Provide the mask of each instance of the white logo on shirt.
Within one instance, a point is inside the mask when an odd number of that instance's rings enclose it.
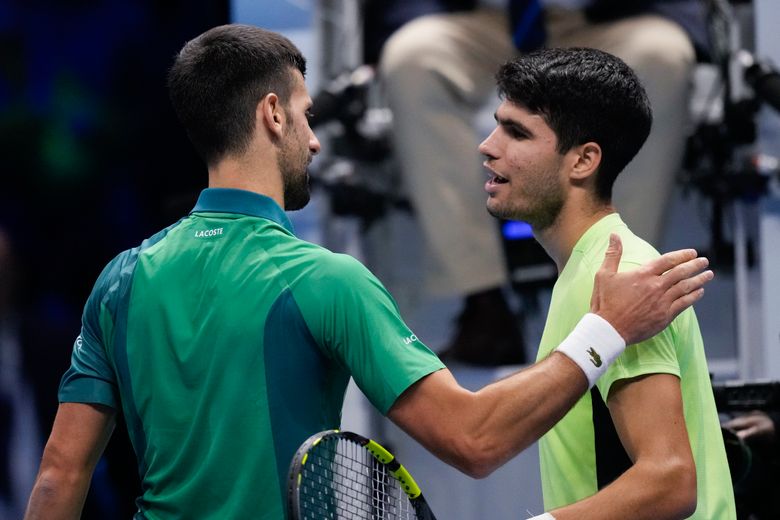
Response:
[[[80,335],[76,338],[75,342],[76,350],[79,352],[83,351],[82,350],[83,340],[81,335]]]
[[[217,228],[206,230],[195,231],[194,235],[196,238],[209,237],[223,234],[223,228],[219,227],[221,228]]]
[[[418,340],[417,336],[414,334],[412,334],[412,335],[405,338],[403,340],[406,345],[408,345]]]

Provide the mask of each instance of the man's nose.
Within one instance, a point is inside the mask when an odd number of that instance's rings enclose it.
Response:
[[[314,133],[312,133],[311,138],[309,144],[309,148],[312,153],[312,154],[316,155],[317,154],[321,151],[321,144],[320,142]]]

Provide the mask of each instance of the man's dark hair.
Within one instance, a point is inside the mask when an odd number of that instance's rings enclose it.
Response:
[[[246,150],[255,125],[255,110],[258,102],[267,94],[273,92],[279,96],[283,106],[287,106],[294,84],[294,68],[305,74],[307,62],[295,45],[282,35],[249,25],[230,24],[212,28],[184,45],[168,74],[168,86],[171,102],[189,137],[201,157],[211,166],[227,154],[238,154]]]
[[[602,160],[596,178],[597,196],[602,200],[610,200],[615,179],[641,148],[649,134],[652,122],[652,111],[645,91],[633,70],[620,59],[608,53],[588,48],[552,49],[539,50],[516,58],[501,66],[496,76],[499,95],[503,98],[541,116],[558,137],[558,153],[564,153],[573,147],[592,141],[600,145],[602,152]]]

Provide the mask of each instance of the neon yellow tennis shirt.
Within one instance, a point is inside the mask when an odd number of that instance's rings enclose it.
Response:
[[[680,377],[685,420],[697,471],[698,508],[691,518],[703,520],[730,520],[736,518],[732,484],[700,332],[694,309],[688,309],[675,319],[667,329],[636,347],[630,346],[597,382],[592,391],[581,398],[567,415],[539,441],[540,460],[545,509],[550,510],[570,504],[592,495],[614,480],[630,467],[631,463],[619,440],[605,404],[611,386],[615,381],[660,372]],[[633,234],[616,214],[611,214],[598,221],[577,242],[568,261],[554,286],[550,308],[537,359],[544,359],[571,332],[581,317],[589,311],[595,273],[601,265],[612,231],[620,235],[624,247],[619,270],[631,270],[660,255],[651,246]]]
[[[287,215],[270,198],[240,190],[206,189],[189,216],[114,259],[101,274],[86,305],[81,332],[74,346],[71,366],[62,379],[59,401],[103,404],[123,411],[138,460],[143,490],[136,519],[283,519],[287,470],[298,445],[315,432],[339,427],[344,394],[350,375],[374,405],[384,414],[409,385],[444,366],[401,320],[395,302],[374,276],[356,260],[295,238]]]

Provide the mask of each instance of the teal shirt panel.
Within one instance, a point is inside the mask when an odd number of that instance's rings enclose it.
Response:
[[[685,420],[697,470],[698,506],[693,519],[735,519],[734,501],[729,471],[708,371],[703,343],[694,311],[688,308],[659,334],[626,350],[596,383],[598,391],[585,394],[575,405],[539,442],[545,510],[549,510],[573,503],[598,492],[596,441],[593,420],[594,395],[606,402],[612,385],[617,381],[655,373],[671,374],[680,378]],[[617,214],[611,214],[598,221],[580,238],[554,287],[550,307],[537,358],[541,360],[560,344],[589,309],[594,277],[602,263],[610,232],[621,235],[623,250],[619,271],[631,270],[660,255],[651,246],[631,233]]]
[[[60,401],[97,402],[116,407],[120,400],[139,463],[144,492],[137,502],[143,515],[150,519],[183,517],[214,518],[281,518],[284,514],[283,493],[289,461],[298,445],[314,432],[339,426],[344,393],[351,373],[373,403],[384,413],[407,387],[444,365],[406,328],[394,303],[378,281],[357,261],[295,238],[285,214],[270,198],[237,190],[211,189],[204,191],[191,215],[136,249],[124,253],[104,270],[85,309],[81,343],[74,348],[73,362],[61,385]]]
[[[61,380],[58,398],[60,402],[79,402],[105,405],[116,409],[120,408],[119,383],[113,348],[115,325],[115,318],[119,312],[119,305],[127,299],[135,263],[140,252],[163,238],[176,223],[142,242],[141,246],[122,252],[109,262],[99,276],[88,299],[83,312],[81,330],[74,343],[71,359],[71,365]]]
[[[105,405],[116,409],[121,405],[113,363],[108,354],[101,323],[106,318],[111,322],[110,317],[105,308],[105,300],[109,291],[106,281],[118,270],[119,258],[115,258],[102,272],[85,306],[81,330],[74,343],[71,359],[71,366],[63,376],[58,397],[61,402],[80,402]]]

